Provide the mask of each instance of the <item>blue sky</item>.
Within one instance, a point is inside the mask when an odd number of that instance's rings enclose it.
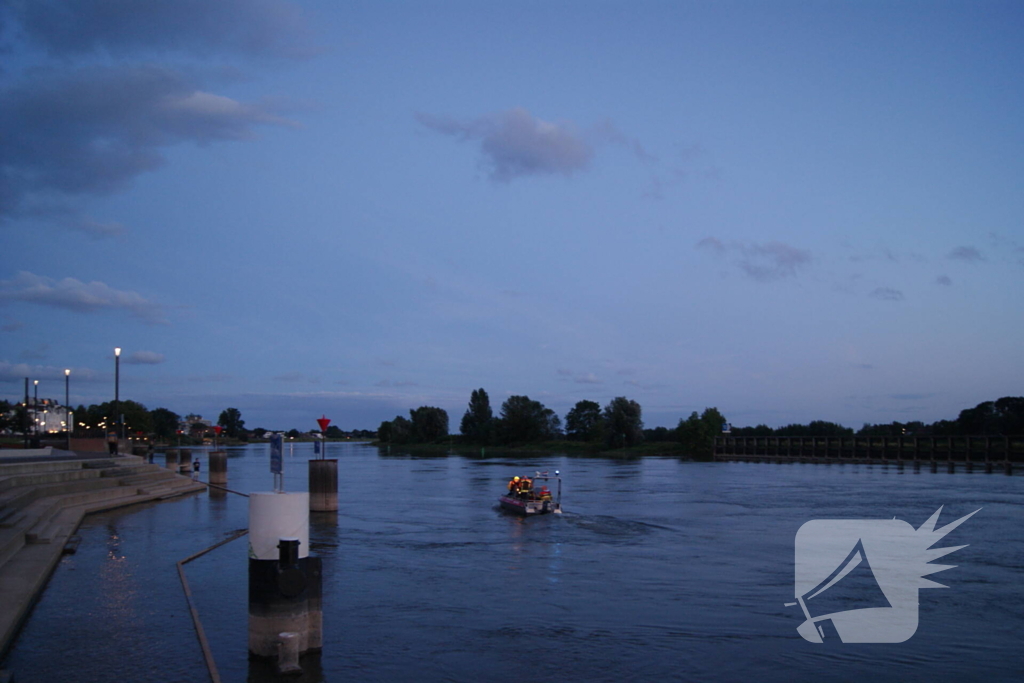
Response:
[[[26,376],[40,381],[40,396],[63,397],[63,368],[72,368],[72,404],[113,398],[113,347],[122,346],[121,397],[211,418],[236,406],[250,427],[311,429],[322,413],[343,428],[369,428],[423,404],[444,407],[455,431],[473,388],[485,387],[496,410],[508,395],[526,394],[563,414],[578,401],[626,396],[641,403],[647,426],[672,426],[692,411],[715,405],[736,425],[833,420],[855,428],[866,422],[950,419],[981,401],[1022,393],[1024,258],[1024,6],[1017,2],[364,2],[47,0],[3,3],[0,23],[0,397],[17,400]]]

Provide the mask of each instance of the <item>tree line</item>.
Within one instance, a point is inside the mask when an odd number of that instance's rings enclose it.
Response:
[[[638,403],[625,397],[616,397],[602,408],[598,403],[586,400],[578,402],[565,416],[564,429],[562,419],[551,409],[525,395],[512,395],[502,403],[498,415],[494,414],[486,389],[480,388],[472,392],[467,409],[461,419],[459,443],[480,446],[513,446],[564,439],[616,448],[638,445],[644,441],[642,410]],[[409,419],[399,415],[381,423],[377,431],[379,441],[398,444],[437,443],[451,438],[447,410],[430,406],[423,406],[410,411]]]
[[[511,396],[503,402],[498,415],[494,415],[487,392],[482,388],[473,391],[460,423],[458,443],[477,446],[514,446],[564,440],[586,444],[596,449],[633,448],[645,442],[669,444],[693,456],[710,456],[716,436],[722,435],[729,421],[716,407],[710,407],[679,420],[675,428],[644,429],[641,407],[636,401],[617,396],[603,407],[594,401],[580,400],[565,415],[564,423],[554,411],[524,395]],[[1006,397],[961,411],[956,420],[941,420],[929,425],[919,422],[879,424],[866,424],[858,431],[833,422],[819,420],[773,428],[763,424],[751,427],[730,427],[728,434],[736,436],[876,436],[1011,435],[1024,434],[1024,397]],[[378,430],[378,441],[399,444],[431,444],[457,440],[449,431],[449,419],[446,411],[438,407],[422,406],[410,412],[410,417],[397,416],[392,420],[382,422]]]

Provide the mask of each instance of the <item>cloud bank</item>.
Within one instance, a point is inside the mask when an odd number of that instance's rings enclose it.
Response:
[[[166,323],[162,306],[146,299],[136,292],[117,290],[104,283],[96,281],[85,283],[70,277],[58,281],[23,271],[10,280],[0,280],[0,302],[21,302],[45,306],[82,313],[91,313],[109,310],[123,311],[147,323]]]
[[[282,0],[88,0],[12,0],[4,4],[7,18],[19,24],[25,37],[42,46],[53,56],[74,57],[97,53],[120,55],[144,51],[168,51],[191,52],[206,56],[213,54],[234,54],[263,57],[304,58],[313,54],[307,23],[299,6]],[[0,12],[0,27],[4,24],[4,15]]]
[[[0,152],[0,202],[0,216],[16,214],[30,198],[47,204],[74,195],[105,195],[125,189],[134,177],[164,164],[161,148],[185,142],[204,144],[226,140],[243,140],[253,138],[256,125],[295,125],[264,105],[244,103],[197,89],[196,85],[172,70],[154,66],[134,67],[102,66],[60,72],[48,69],[35,71],[30,80],[0,92],[0,129],[6,133]],[[94,233],[117,232],[118,226],[86,223],[83,228]],[[38,206],[27,207],[27,211],[46,211]]]

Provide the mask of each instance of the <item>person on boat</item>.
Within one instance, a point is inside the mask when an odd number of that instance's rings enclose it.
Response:
[[[509,481],[508,488],[509,494],[514,496],[518,494],[520,485],[520,477],[514,476],[512,480]]]
[[[552,500],[552,495],[550,491],[547,486],[543,486],[540,490],[539,495],[539,499],[542,501],[548,501]]]
[[[521,497],[528,498],[532,495],[532,481],[529,477],[525,477],[520,480],[520,484],[519,489]]]

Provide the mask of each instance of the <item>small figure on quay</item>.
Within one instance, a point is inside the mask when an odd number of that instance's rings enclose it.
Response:
[[[109,432],[107,436],[107,441],[109,453],[111,455],[116,455],[118,451],[118,440],[116,432]]]
[[[200,461],[197,457],[193,463],[192,470],[192,478],[195,482],[199,480],[200,467],[201,469]]]

